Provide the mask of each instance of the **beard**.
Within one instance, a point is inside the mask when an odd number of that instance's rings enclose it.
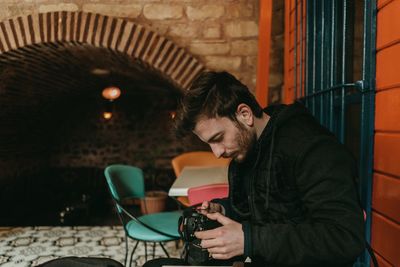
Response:
[[[236,154],[236,156],[232,159],[239,163],[244,162],[248,155],[255,145],[257,140],[256,132],[252,132],[239,122],[237,128],[238,126],[238,130],[239,130],[237,134],[236,139],[238,142],[239,150]]]

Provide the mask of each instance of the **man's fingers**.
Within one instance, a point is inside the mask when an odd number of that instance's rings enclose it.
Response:
[[[227,254],[211,254],[211,257],[215,259],[227,259],[232,258]]]
[[[195,209],[199,210],[197,211],[205,215],[206,214],[208,213],[221,212],[222,209],[220,204],[207,201],[205,201]]]
[[[215,220],[224,225],[222,226],[211,230],[195,232],[197,238],[201,239],[201,246],[206,249],[207,249],[214,259],[227,259],[237,255],[243,255],[244,251],[244,235],[241,224],[230,219],[218,213],[213,214],[207,214],[208,218]]]
[[[213,239],[217,237],[222,235],[223,233],[221,227],[219,227],[211,230],[195,232],[195,236],[200,239]],[[223,215],[217,212],[218,213],[208,213],[207,216],[209,218],[212,220],[216,220],[223,225],[225,225],[234,222],[234,221]]]
[[[224,225],[234,222],[234,221],[218,212],[214,213],[209,213],[208,212],[207,217],[213,220],[216,220],[223,225]]]
[[[217,203],[213,203],[211,201],[209,205],[210,205],[209,211],[212,213],[215,212],[221,212],[221,205]]]
[[[228,252],[226,247],[212,247],[214,248],[209,248],[208,251],[209,253],[214,254],[227,254],[227,252]]]
[[[201,206],[201,209],[208,209],[210,205],[211,204],[207,201],[204,201]]]
[[[220,232],[217,227],[216,229],[215,229],[204,231],[195,232],[195,236],[200,239],[213,239],[220,235]]]
[[[206,249],[215,247],[220,246],[222,245],[221,241],[217,239],[203,239],[201,242],[201,246],[202,248],[206,248]]]

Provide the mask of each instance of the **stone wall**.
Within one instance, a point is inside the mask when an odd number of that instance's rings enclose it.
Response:
[[[258,16],[259,10],[258,0],[242,0],[238,1],[228,0],[184,0],[120,0],[116,1],[106,0],[73,0],[62,2],[55,0],[26,1],[18,0],[8,0],[0,2],[0,21],[19,16],[56,11],[88,12],[126,19],[146,26],[157,33],[168,38],[191,53],[210,69],[230,71],[254,91],[256,80],[256,66],[258,27]]]
[[[102,116],[102,106],[100,102],[89,105],[85,103],[75,103],[75,109],[69,119],[64,122],[63,128],[57,130],[57,136],[54,140],[54,145],[50,152],[49,165],[58,168],[77,168],[82,167],[103,168],[111,164],[126,164],[138,166],[144,170],[146,178],[158,172],[159,176],[171,171],[171,158],[185,151],[200,150],[206,150],[210,148],[193,136],[188,137],[188,140],[177,140],[173,130],[173,120],[169,111],[165,109],[160,109],[156,101],[149,103],[143,99],[136,102],[123,103],[115,103],[112,120],[105,120]],[[164,177],[168,180],[176,178],[172,177]]]
[[[30,177],[34,180],[36,175],[47,169],[84,169],[101,170],[111,164],[127,164],[137,166],[143,169],[148,187],[158,186],[164,188],[170,186],[175,177],[172,171],[171,158],[185,151],[202,150],[209,150],[209,147],[194,136],[189,136],[187,140],[178,140],[175,136],[173,129],[173,121],[170,111],[161,106],[159,100],[151,100],[142,98],[135,101],[116,101],[113,110],[113,117],[109,120],[104,119],[102,115],[104,108],[104,99],[93,101],[89,99],[75,100],[73,104],[63,109],[63,114],[57,114],[60,123],[54,124],[49,123],[40,127],[33,127],[32,130],[38,132],[42,138],[24,140],[23,151],[12,151],[8,154],[0,156],[0,166],[3,170],[0,174],[0,185],[11,183],[16,177]]]

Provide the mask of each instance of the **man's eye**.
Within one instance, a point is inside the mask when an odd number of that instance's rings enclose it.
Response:
[[[213,140],[213,143],[218,143],[222,141],[223,137],[222,135],[217,137]]]

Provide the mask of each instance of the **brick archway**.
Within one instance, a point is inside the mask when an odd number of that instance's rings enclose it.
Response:
[[[198,73],[205,69],[204,65],[191,55],[183,48],[178,46],[168,39],[152,31],[141,25],[121,19],[91,13],[59,11],[61,12],[55,12],[43,13],[10,19],[0,22],[0,54],[12,50],[32,44],[58,42],[76,42],[89,44],[94,46],[107,48],[124,53],[133,58],[141,60],[170,79],[182,90],[187,89]]]

